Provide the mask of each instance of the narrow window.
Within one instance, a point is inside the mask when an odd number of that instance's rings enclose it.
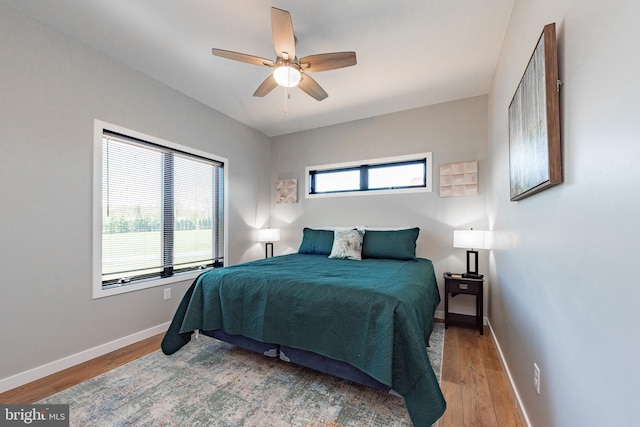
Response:
[[[348,195],[355,195],[364,193],[375,194],[387,194],[391,192],[431,192],[431,153],[422,153],[417,155],[395,157],[329,165],[306,167],[307,187],[307,197],[314,197]]]

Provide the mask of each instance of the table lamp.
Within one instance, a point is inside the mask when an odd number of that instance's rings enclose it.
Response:
[[[271,257],[273,257],[273,242],[276,242],[280,240],[280,229],[273,229],[270,228],[266,229],[262,229],[258,230],[258,242],[265,242],[265,258],[269,258],[269,247],[271,250]]]

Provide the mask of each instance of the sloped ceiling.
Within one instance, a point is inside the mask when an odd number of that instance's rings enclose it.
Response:
[[[219,0],[0,0],[7,5],[117,60],[270,136],[275,136],[488,93],[513,5],[513,0],[404,0],[400,2],[385,0],[302,1]],[[325,52],[356,51],[358,62],[356,66],[312,74],[330,96],[319,103],[298,89],[277,88],[264,98],[252,97],[253,92],[267,76],[271,69],[215,57],[210,50],[214,47],[275,59],[271,33],[270,10],[271,6],[290,11],[297,40],[298,57]]]

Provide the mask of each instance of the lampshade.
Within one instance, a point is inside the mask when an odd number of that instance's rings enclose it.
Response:
[[[489,249],[489,237],[487,231],[477,230],[472,230],[454,230],[454,237],[453,246],[456,248],[481,249]]]
[[[258,230],[258,241],[261,242],[276,242],[280,240],[280,229],[274,229],[268,228],[270,229],[262,229]]]
[[[274,78],[279,85],[285,87],[292,87],[297,86],[301,79],[301,74],[299,70],[295,67],[285,63],[284,65],[278,66],[274,69],[273,74]]]

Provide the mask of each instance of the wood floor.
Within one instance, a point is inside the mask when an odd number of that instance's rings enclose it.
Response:
[[[451,327],[446,330],[444,347],[441,386],[447,405],[447,410],[439,422],[439,427],[522,427],[526,425],[517,406],[508,378],[500,360],[495,345],[488,328],[485,326],[484,335],[480,335],[477,330]]]
[[[6,404],[17,403],[23,404],[36,402],[65,389],[120,366],[159,349],[163,334],[160,334],[123,348],[59,372],[54,374],[0,394],[0,403]]]
[[[439,427],[521,427],[525,425],[518,410],[505,372],[502,366],[493,341],[487,328],[481,337],[477,330],[449,327],[446,332],[445,338],[441,385],[447,404],[447,410],[439,422]],[[161,334],[132,345],[12,390],[0,394],[0,403],[33,403],[67,388],[159,349]]]

